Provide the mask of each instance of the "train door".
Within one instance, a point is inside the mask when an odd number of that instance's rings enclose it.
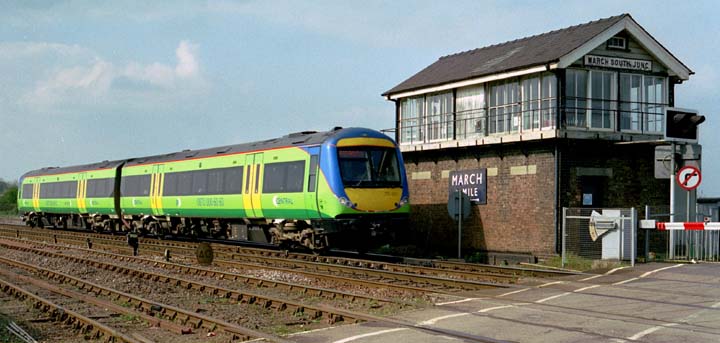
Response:
[[[158,165],[153,165],[152,170],[150,188],[150,200],[151,210],[153,215],[162,215],[164,214],[162,202],[162,197],[164,181],[164,165],[160,164],[156,164]]]
[[[41,186],[39,182],[37,182],[33,184],[33,193],[32,198],[33,208],[35,212],[40,212],[40,201],[39,203],[40,197],[40,186]]]
[[[243,203],[248,217],[255,218],[259,218],[263,217],[261,201],[261,196],[263,160],[263,153],[247,154],[246,157],[245,182],[244,184]]]
[[[313,149],[316,151],[311,151],[310,160],[307,176],[307,184],[305,192],[305,202],[306,214],[308,218],[319,218],[320,216],[318,211],[317,194],[317,187],[319,168],[319,149]]]
[[[82,214],[87,212],[86,196],[87,182],[87,173],[79,173],[78,176],[76,188],[76,200],[78,209],[78,213]]]

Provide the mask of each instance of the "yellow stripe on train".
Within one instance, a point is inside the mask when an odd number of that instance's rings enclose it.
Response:
[[[394,148],[395,146],[393,142],[389,140],[385,139],[377,138],[347,138],[343,139],[340,139],[337,144],[337,147],[358,146],[377,146]]]

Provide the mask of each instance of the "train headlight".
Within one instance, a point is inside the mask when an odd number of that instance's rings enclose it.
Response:
[[[338,197],[338,201],[341,202],[339,203],[346,207],[352,207],[353,204],[352,203],[350,200],[344,197]]]
[[[397,204],[396,202],[396,207],[399,208],[409,203],[409,197],[407,196],[403,196]]]

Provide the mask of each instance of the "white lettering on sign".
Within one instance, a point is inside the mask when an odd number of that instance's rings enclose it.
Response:
[[[459,174],[461,175],[456,174],[452,176],[451,186],[479,185],[482,184],[482,173],[472,173],[470,174]]]
[[[647,71],[652,71],[652,61],[613,57],[590,55],[586,55],[584,59],[585,66],[597,66],[610,68],[625,69]]]
[[[486,196],[485,175],[486,169],[484,168],[479,169],[458,171],[452,171],[449,176],[450,182],[450,192],[455,192],[459,190],[468,196],[472,202],[484,204],[486,203]]]

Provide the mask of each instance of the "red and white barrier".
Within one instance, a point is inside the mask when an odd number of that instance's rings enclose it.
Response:
[[[720,222],[660,222],[656,222],[655,228],[658,230],[720,230]]]

